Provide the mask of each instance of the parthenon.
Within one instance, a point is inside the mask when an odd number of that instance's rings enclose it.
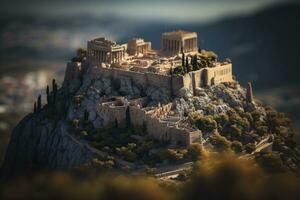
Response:
[[[184,53],[192,52],[196,52],[198,50],[197,39],[197,33],[193,32],[188,32],[180,30],[178,31],[168,32],[162,34],[161,45],[162,49],[161,49],[165,54],[170,55],[180,54],[182,49]]]

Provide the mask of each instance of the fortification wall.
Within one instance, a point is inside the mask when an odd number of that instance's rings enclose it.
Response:
[[[212,85],[216,85],[225,82],[231,82],[233,81],[232,74],[232,65],[233,64],[229,63],[227,64],[226,64],[211,68],[207,68],[207,83],[205,83],[209,86]]]
[[[123,69],[111,69],[113,72],[113,77],[114,79],[118,79],[120,77],[124,76],[129,78],[137,85],[139,85],[145,87],[148,85],[147,80],[147,78],[145,74],[138,72],[122,70]]]
[[[170,140],[172,144],[186,144],[186,141],[187,131],[183,129],[179,129],[179,128],[175,126],[173,127],[169,127],[168,129],[167,136],[168,140]]]
[[[172,92],[174,96],[179,96],[179,90],[184,87],[190,89],[192,92],[194,88],[194,82],[193,84],[194,78],[194,73],[190,72],[191,73],[188,73],[183,76],[173,76],[172,79]]]
[[[98,107],[97,111],[100,116],[102,117],[104,126],[109,125],[116,125],[113,123],[117,122],[119,128],[125,128],[127,124],[126,123],[126,113],[127,105],[121,106],[113,106],[104,104],[100,104]]]
[[[146,124],[147,133],[154,138],[161,141],[169,141],[175,144],[181,144],[188,145],[197,140],[194,138],[199,138],[199,134],[190,133],[188,130],[179,128],[176,126],[169,126],[169,122],[160,120],[159,116],[163,116],[170,111],[172,104],[167,104],[157,108],[153,110],[146,111],[138,106],[130,106],[126,105],[122,106],[109,105],[114,102],[105,103],[99,104],[98,109],[98,113],[103,119],[103,125],[116,125],[115,123],[117,122],[119,128],[124,128],[127,126],[126,121],[126,112],[129,107],[129,113],[132,127],[140,129]]]
[[[151,116],[152,115],[148,115],[150,114],[146,115],[146,120],[147,124],[146,125],[148,134],[154,138],[158,140],[165,141],[167,140],[166,135],[168,129],[167,124],[166,122],[162,122],[157,118]]]
[[[167,89],[169,91],[171,91],[171,76],[163,75],[152,73],[145,73],[146,77],[147,77],[148,83],[149,85],[153,85],[159,87],[163,87]]]
[[[116,68],[112,68],[98,67],[94,66],[96,67],[90,67],[89,72],[90,77],[95,80],[100,78],[101,77],[110,77],[113,79],[118,79],[121,77],[127,77],[131,79],[136,85],[139,85],[145,88],[149,86],[154,86],[160,88],[164,88],[170,93],[167,95],[171,95],[172,91],[174,96],[178,96],[178,91],[183,87],[185,87],[192,88],[191,77],[190,73],[184,76],[180,76],[172,77],[167,75],[163,75],[152,73],[144,73],[133,71],[129,71]]]
[[[201,69],[196,71],[190,72],[192,76],[192,84],[194,89],[198,87],[202,87],[203,86],[202,84],[204,80],[202,80],[203,76],[204,72],[205,74],[205,69]]]
[[[116,68],[111,68],[97,67],[91,69],[90,73],[93,78],[96,79],[100,78],[102,76],[106,77],[110,77],[114,79],[117,79],[121,77],[127,77],[131,79],[136,85],[141,85],[139,86],[145,87],[150,86],[148,85],[159,87],[164,87],[167,91],[171,91],[171,76],[162,75],[158,74],[150,73],[144,73],[133,71],[129,71]]]
[[[139,85],[145,88],[149,86],[155,86],[159,88],[164,87],[168,92],[169,90],[169,95],[179,96],[179,90],[184,87],[190,89],[192,92],[196,88],[204,86],[209,86],[214,84],[218,84],[224,82],[233,82],[232,73],[232,63],[226,64],[218,64],[218,66],[211,68],[206,68],[191,72],[188,73],[183,76],[174,76],[164,75],[152,73],[143,73],[135,71],[129,71],[117,68],[93,67],[90,68],[89,71],[90,76],[94,79],[100,78],[101,76],[106,77],[110,77],[114,79],[118,79],[121,77],[127,77],[131,79],[136,85]]]
[[[191,73],[188,73],[184,75],[183,78],[183,87],[190,89],[192,92],[193,90],[193,82],[192,84],[193,77]]]
[[[174,76],[170,79],[172,80],[172,92],[173,96],[177,96],[179,95],[179,91],[184,85],[184,83],[183,76]]]
[[[112,113],[112,118],[113,118],[117,121],[119,129],[120,128],[126,128],[127,124],[126,123],[126,115],[127,105],[125,106],[110,106],[109,108]]]
[[[131,123],[133,127],[142,127],[144,122],[146,122],[146,111],[145,111],[138,107],[134,106],[129,106],[129,111]]]

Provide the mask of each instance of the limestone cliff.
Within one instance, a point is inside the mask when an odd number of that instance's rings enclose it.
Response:
[[[93,153],[83,144],[73,137],[68,132],[68,126],[65,122],[48,119],[42,119],[31,114],[23,119],[14,129],[11,138],[7,151],[5,161],[2,167],[2,177],[7,178],[19,172],[23,174],[25,170],[31,171],[37,169],[66,169],[78,166],[90,161],[93,157]]]

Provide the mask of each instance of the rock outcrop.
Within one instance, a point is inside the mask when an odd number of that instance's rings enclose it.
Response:
[[[48,119],[42,119],[31,114],[23,119],[14,129],[8,147],[4,163],[1,170],[1,178],[8,178],[19,173],[23,173],[27,171],[46,169],[66,169],[78,166],[91,161],[95,156],[87,147],[87,146],[80,142],[68,133],[68,125],[63,121],[59,121]]]

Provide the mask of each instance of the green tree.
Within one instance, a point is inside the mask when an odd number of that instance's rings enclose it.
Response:
[[[202,145],[198,143],[194,143],[196,144],[193,144],[188,147],[188,151],[187,155],[194,161],[196,161],[202,158],[205,152],[205,151]]]
[[[165,159],[163,160],[168,160],[172,162],[173,162],[183,159],[184,155],[181,153],[173,149],[167,149],[164,153],[163,158]]]
[[[256,154],[255,157],[256,162],[264,169],[269,172],[274,173],[279,172],[283,172],[285,168],[284,167],[283,163],[279,155],[275,153],[271,152],[266,153],[264,152],[260,152]]]
[[[229,133],[231,137],[231,138],[238,139],[239,139],[239,138],[242,134],[242,132],[240,128],[235,124],[233,126],[232,124],[229,128]]]
[[[215,122],[216,121],[220,128],[222,128],[229,122],[229,118],[227,114],[223,113],[220,114],[214,117]]]
[[[196,125],[199,129],[205,132],[211,132],[217,129],[217,123],[213,118],[212,116],[204,116],[206,117],[199,115],[201,114],[196,113],[192,113],[189,118],[190,118],[191,122]]]
[[[231,144],[231,142],[229,141],[224,137],[218,134],[212,134],[209,138],[211,143],[218,151],[222,151],[227,150],[230,148]]]
[[[255,151],[255,145],[252,143],[247,143],[249,144],[245,145],[245,149],[247,153],[253,153],[251,152]]]
[[[241,142],[235,140],[235,142],[234,140],[231,144],[231,148],[234,152],[239,153],[241,153],[243,150],[243,146]]]

